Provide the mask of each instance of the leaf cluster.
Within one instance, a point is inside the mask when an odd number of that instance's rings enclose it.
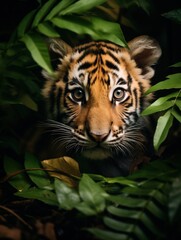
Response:
[[[115,20],[109,18],[109,14],[106,14],[104,7],[98,11],[99,6],[106,4],[107,0],[90,0],[88,3],[82,0],[64,0],[60,1],[56,0],[51,0],[49,1],[41,1],[38,7],[27,14],[22,20],[16,28],[14,32],[11,36],[8,42],[0,44],[0,75],[1,79],[0,84],[0,104],[3,105],[21,104],[34,111],[38,111],[41,98],[40,92],[43,82],[42,83],[41,68],[45,69],[50,75],[53,74],[53,69],[50,58],[47,40],[49,38],[58,38],[69,39],[69,42],[76,43],[76,39],[88,38],[96,40],[102,39],[112,41],[123,46],[126,46],[126,42],[119,24],[115,22]]]
[[[176,119],[180,124],[181,122],[181,73],[173,73],[175,74],[168,75],[166,80],[160,82],[153,86],[148,90],[146,94],[148,94],[156,91],[165,90],[169,90],[172,92],[164,96],[159,98],[155,101],[142,112],[142,115],[149,115],[151,114],[163,112],[163,115],[159,116],[157,123],[156,129],[154,135],[154,146],[156,150],[158,150],[160,146],[164,141],[168,135],[169,131],[173,124],[173,120]],[[180,62],[172,66],[176,67],[180,67],[181,63]]]
[[[178,160],[177,169],[170,161],[154,161],[139,171],[127,177],[123,177],[107,178],[100,175],[89,174],[84,174],[74,179],[77,184],[70,185],[66,182],[62,181],[62,174],[73,178],[68,173],[71,166],[74,168],[73,160],[69,162],[69,166],[62,162],[58,161],[57,166],[54,162],[58,159],[49,160],[52,172],[43,169],[39,161],[32,154],[26,154],[25,159],[25,171],[22,171],[23,167],[13,159],[9,158],[4,161],[6,171],[9,176],[9,183],[13,185],[17,190],[16,195],[20,197],[36,199],[50,205],[57,207],[62,211],[77,211],[77,214],[81,214],[88,218],[95,215],[95,222],[100,222],[100,227],[96,225],[92,227],[88,227],[87,231],[94,235],[99,239],[151,239],[155,238],[160,239],[166,238],[166,236],[172,228],[172,224],[180,218],[181,212],[181,192],[178,190],[181,179],[180,174],[180,164]],[[168,232],[163,231],[166,224],[168,227]],[[59,172],[56,171],[59,164]],[[53,169],[56,174],[52,175]]]

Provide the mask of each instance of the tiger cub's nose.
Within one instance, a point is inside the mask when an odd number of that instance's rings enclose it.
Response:
[[[106,139],[109,134],[109,132],[103,133],[95,133],[90,131],[89,133],[88,131],[88,134],[90,138],[91,139],[96,142],[102,142]]]

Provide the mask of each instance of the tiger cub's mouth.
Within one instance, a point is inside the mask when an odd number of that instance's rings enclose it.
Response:
[[[78,131],[67,125],[53,120],[49,120],[45,125],[48,132],[52,135],[54,139],[53,143],[58,152],[66,152],[67,155],[79,156],[80,155],[89,159],[96,159],[94,160],[105,159],[118,155],[127,155],[132,154],[134,147],[143,148],[143,136],[140,131],[140,126],[133,125],[126,129],[116,134],[116,135],[110,130],[108,134],[100,135],[93,136],[86,132]]]

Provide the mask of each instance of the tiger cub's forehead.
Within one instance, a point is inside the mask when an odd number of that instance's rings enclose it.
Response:
[[[130,61],[130,56],[127,49],[121,47],[117,45],[107,42],[89,42],[91,43],[84,44],[74,48],[70,60],[70,66],[69,79],[75,78],[80,81],[86,81],[86,84],[92,85],[96,80],[100,79],[100,81],[106,82],[111,85],[116,83],[119,79],[126,79],[128,74],[127,71],[127,62]]]

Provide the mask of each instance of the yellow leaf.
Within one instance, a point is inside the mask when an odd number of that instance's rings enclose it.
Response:
[[[55,177],[65,182],[70,186],[73,187],[77,186],[77,178],[79,181],[80,176],[81,176],[78,163],[73,159],[69,157],[65,156],[63,157],[56,158],[52,159],[44,160],[41,162],[43,166],[48,172],[51,175],[49,176]]]

